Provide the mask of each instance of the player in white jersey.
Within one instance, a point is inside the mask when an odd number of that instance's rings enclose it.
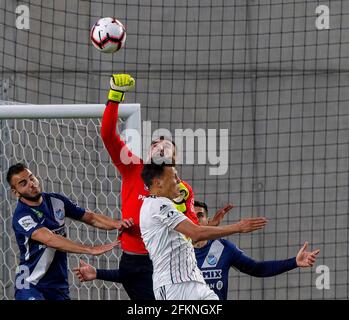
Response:
[[[205,281],[197,266],[195,254],[193,247],[186,237],[174,229],[178,224],[187,219],[185,215],[176,210],[172,201],[165,197],[157,197],[153,195],[145,199],[141,209],[141,216],[140,221],[142,237],[148,251],[153,262],[153,286],[156,300],[179,299],[198,299],[195,290],[186,293],[178,288],[179,292],[182,296],[170,296],[173,290],[167,290],[175,284],[187,283],[193,281],[204,287],[200,290],[207,292],[206,296],[211,299],[218,299],[217,295],[207,287]]]
[[[174,207],[173,203],[170,199],[176,198],[179,193],[179,186],[180,180],[177,175],[176,169],[172,166],[151,164],[145,164],[141,175],[145,184],[149,188],[150,196],[145,199],[141,208],[140,217],[140,227],[143,240],[153,263],[153,289],[157,300],[218,300],[218,296],[208,287],[197,265],[195,254],[190,239],[194,241],[214,239],[236,233],[248,232],[263,228],[268,221],[264,218],[253,218],[243,219],[235,224],[217,227],[196,225]]]

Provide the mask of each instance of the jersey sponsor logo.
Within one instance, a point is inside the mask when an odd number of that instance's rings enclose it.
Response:
[[[220,269],[214,269],[212,270],[202,270],[202,273],[205,280],[216,279],[221,279],[222,277],[222,270]]]
[[[168,205],[161,205],[160,207],[160,211],[165,210],[163,209],[167,208]]]
[[[165,204],[164,204],[160,206],[160,212],[166,211],[164,213],[168,212],[167,213],[167,217],[169,218],[172,217],[175,213],[177,211],[171,210],[170,209],[171,207]]]
[[[172,217],[175,213],[175,211],[171,210],[167,213],[167,217],[169,218]]]
[[[37,226],[37,224],[33,219],[32,217],[28,215],[29,216],[25,216],[18,220],[19,225],[21,225],[24,230],[27,231],[28,231],[36,226]]]
[[[43,217],[43,213],[41,211],[31,208],[32,211],[36,214],[38,218],[42,218]]]
[[[221,290],[223,287],[223,283],[220,279],[219,281],[217,281],[216,285],[216,289],[219,290]]]
[[[218,264],[222,255],[223,249],[224,251],[224,245],[218,240],[216,240],[212,242],[209,248],[209,250],[204,260],[203,261],[201,268],[217,268],[217,264]]]
[[[53,197],[51,197],[50,200],[51,200],[52,208],[55,219],[58,223],[60,226],[64,225],[65,211],[65,206],[64,202],[60,199]]]
[[[138,200],[140,200],[144,201],[146,197],[147,196],[139,194],[138,196]]]
[[[207,255],[206,260],[208,264],[212,266],[217,264],[217,258],[213,255],[209,255],[211,254]]]
[[[220,280],[216,281],[218,282],[209,283],[209,288],[213,290],[218,290],[218,291],[222,290],[223,286],[223,282]]]
[[[61,208],[57,210],[54,212],[54,214],[56,218],[56,219],[61,220],[63,220],[65,216],[65,213],[64,212]]]

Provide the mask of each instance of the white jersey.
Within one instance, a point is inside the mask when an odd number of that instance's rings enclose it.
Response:
[[[206,284],[201,272],[197,265],[194,249],[189,238],[188,240],[183,234],[173,229],[180,223],[188,218],[174,207],[173,202],[167,198],[161,197],[149,196],[144,201],[140,213],[140,227],[143,240],[153,263],[153,290],[165,285],[180,283],[191,281],[196,281]]]

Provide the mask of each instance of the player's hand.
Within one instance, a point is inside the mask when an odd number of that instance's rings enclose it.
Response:
[[[308,242],[305,242],[303,246],[298,253],[296,257],[297,266],[300,267],[312,267],[314,264],[316,260],[316,257],[320,251],[319,249],[315,250],[316,251],[308,252],[306,251],[308,244]]]
[[[108,100],[114,101],[116,102],[120,102],[124,100],[124,93],[130,90],[134,87],[135,83],[135,80],[128,74],[113,74],[110,79],[110,90],[108,96]]]
[[[106,244],[92,247],[90,249],[90,254],[95,255],[100,255],[107,252],[111,250],[118,245],[119,245],[120,241],[116,240],[116,241]]]
[[[129,218],[129,219],[120,220],[116,221],[116,229],[120,230],[118,231],[123,231],[125,229],[131,228],[134,224],[133,218]]]
[[[97,273],[95,268],[91,265],[87,263],[80,259],[79,263],[79,267],[73,269],[74,272],[78,278],[81,282],[87,281],[91,281],[96,279]]]
[[[260,217],[258,218],[248,218],[242,219],[237,223],[239,230],[240,233],[246,233],[261,229],[267,224],[268,220],[264,217]]]
[[[227,213],[234,207],[233,204],[229,203],[222,208],[218,210],[215,214],[212,219],[209,219],[208,224],[208,226],[217,226],[220,224],[224,217],[226,213]]]

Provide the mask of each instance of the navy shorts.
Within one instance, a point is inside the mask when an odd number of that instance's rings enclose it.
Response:
[[[15,292],[15,300],[70,300],[69,292],[69,288],[39,288],[31,287],[27,289],[16,289]]]

